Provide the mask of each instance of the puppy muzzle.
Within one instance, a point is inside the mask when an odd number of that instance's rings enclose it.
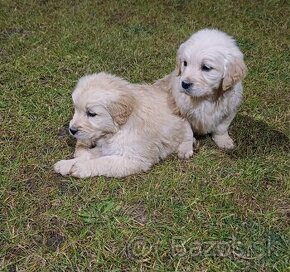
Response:
[[[182,80],[181,85],[184,90],[187,90],[191,88],[193,84],[194,83],[183,81]]]
[[[75,136],[75,135],[78,131],[78,129],[74,127],[70,127],[69,129],[69,133],[73,136]]]

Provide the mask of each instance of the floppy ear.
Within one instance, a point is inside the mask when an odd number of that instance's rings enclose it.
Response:
[[[185,45],[181,44],[177,52],[176,63],[177,76],[180,76],[181,74],[181,57],[183,52],[183,48],[184,46]]]
[[[225,69],[225,74],[222,83],[222,87],[223,91],[227,91],[230,87],[234,86],[237,82],[241,80],[245,77],[247,72],[247,68],[242,58],[234,58],[234,59],[227,62]]]
[[[178,52],[176,59],[176,64],[177,76],[180,76],[181,74],[181,64],[180,55]]]
[[[122,125],[126,123],[133,110],[134,106],[134,102],[135,102],[133,97],[129,95],[121,95],[118,99],[118,100],[113,102],[108,106],[108,110],[111,115],[113,119],[118,125]]]

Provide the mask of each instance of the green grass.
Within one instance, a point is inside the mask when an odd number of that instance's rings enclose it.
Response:
[[[289,7],[286,1],[164,1],[2,1],[0,3],[0,125],[0,271],[275,271],[289,271],[290,253],[290,148],[289,37],[287,30],[289,26]],[[152,82],[174,69],[176,49],[191,33],[205,27],[214,27],[224,30],[235,37],[246,57],[249,73],[245,81],[245,100],[230,130],[238,146],[234,151],[227,153],[217,149],[209,138],[201,139],[201,148],[190,161],[179,161],[174,155],[154,167],[150,172],[118,180],[101,177],[84,180],[58,176],[51,168],[57,160],[72,157],[74,142],[64,132],[72,113],[71,91],[78,78],[85,74],[100,71],[109,71],[134,82]]]

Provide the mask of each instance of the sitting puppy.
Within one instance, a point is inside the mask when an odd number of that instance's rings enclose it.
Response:
[[[155,83],[155,86],[164,90],[169,94],[169,103],[173,111],[177,114],[187,119],[191,124],[194,134],[198,134],[202,135],[211,133],[214,141],[220,148],[227,149],[233,149],[234,143],[228,133],[228,129],[237,112],[238,108],[242,101],[242,85],[241,80],[245,77],[247,69],[243,60],[243,55],[232,38],[223,32],[212,29],[204,29],[194,34],[185,42],[180,46],[177,56],[177,69],[169,75]]]
[[[72,95],[75,111],[73,118],[70,123],[69,131],[77,140],[74,159],[58,161],[54,166],[54,170],[63,175],[70,175],[81,178],[85,178],[95,176],[122,177],[143,171],[147,171],[150,167],[173,152],[177,150],[179,158],[185,159],[190,157],[193,153],[193,134],[188,122],[173,114],[168,106],[166,93],[158,92],[153,86],[132,84],[122,79],[106,73],[99,73],[86,76],[80,79]]]

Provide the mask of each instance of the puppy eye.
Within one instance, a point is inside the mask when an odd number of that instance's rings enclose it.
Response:
[[[87,114],[86,112],[87,116],[92,117],[94,117],[98,114],[88,111],[87,110]]]
[[[185,61],[184,60],[183,64],[186,68],[187,65],[187,62]]]
[[[201,67],[201,70],[207,72],[213,69],[214,68],[207,65],[203,64]]]

